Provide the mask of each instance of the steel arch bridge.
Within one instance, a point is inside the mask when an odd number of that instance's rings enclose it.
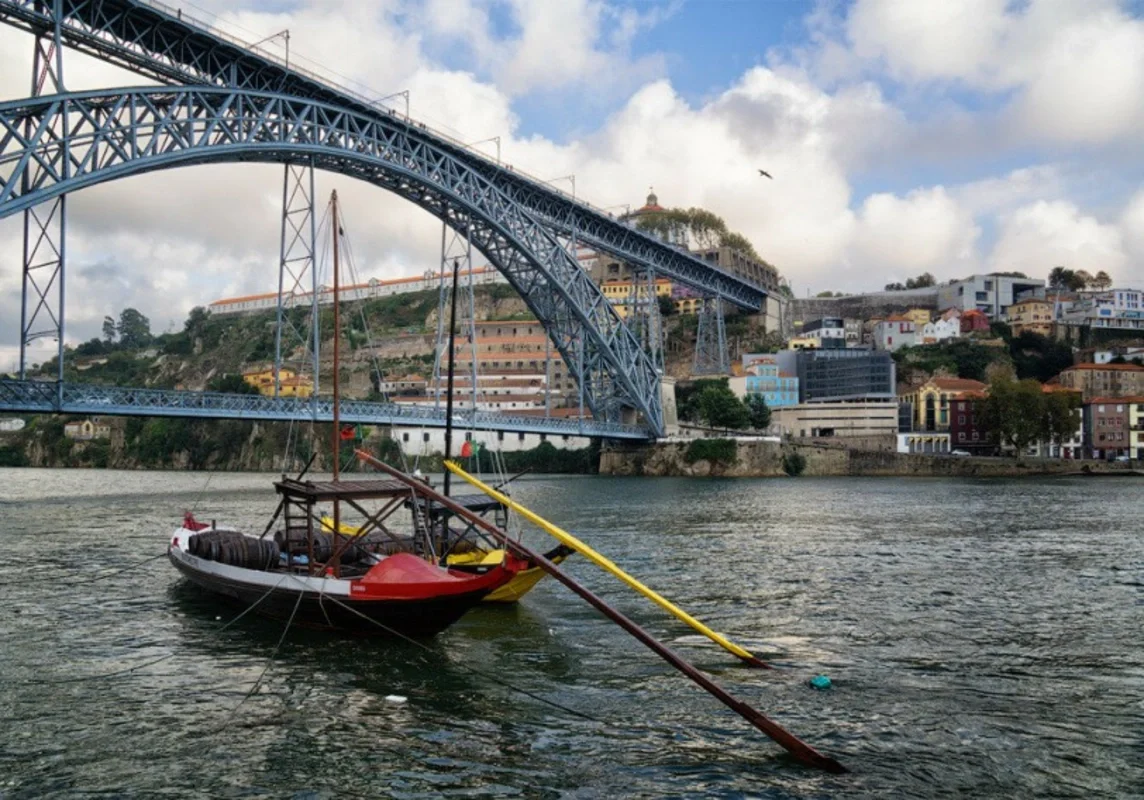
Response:
[[[620,422],[625,408],[639,412],[651,433],[663,432],[658,373],[637,340],[579,264],[574,250],[580,242],[754,311],[765,301],[765,290],[614,220],[605,214],[469,150],[459,143],[357,96],[154,6],[123,0],[0,0],[0,20],[52,40],[58,85],[62,90],[60,50],[66,44],[161,81],[185,85],[57,93],[0,104],[0,218],[24,211],[90,185],[151,171],[197,164],[235,162],[302,162],[370,182],[404,197],[468,236],[505,276],[548,331],[554,344],[580,382],[586,404],[600,422]],[[59,332],[63,326],[63,257],[61,248]]]

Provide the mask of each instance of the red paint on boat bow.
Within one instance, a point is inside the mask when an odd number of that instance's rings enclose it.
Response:
[[[512,557],[483,574],[474,574],[444,569],[409,553],[398,553],[387,557],[373,567],[361,578],[350,584],[351,597],[378,599],[430,599],[482,591],[491,592],[508,581],[525,566],[523,561]]]

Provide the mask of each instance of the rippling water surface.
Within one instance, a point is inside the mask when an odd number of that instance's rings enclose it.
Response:
[[[478,609],[424,647],[290,631],[273,661],[282,625],[248,618],[221,631],[233,614],[182,582],[163,558],[95,583],[88,579],[159,554],[183,510],[198,503],[199,514],[260,529],[277,502],[264,476],[92,471],[0,469],[0,796],[395,796],[1119,797],[1144,795],[1144,484],[1131,479],[1016,481],[849,479],[741,480],[554,478],[519,482],[517,498],[576,533],[726,635],[772,658],[780,670],[749,671],[579,559],[569,570],[745,700],[852,769],[848,776],[825,776],[791,763],[776,746],[555,583],[545,581],[517,607]],[[806,684],[818,672],[830,675],[835,688],[819,693]],[[507,683],[591,717],[586,720],[509,688]],[[264,670],[261,688],[241,702]]]

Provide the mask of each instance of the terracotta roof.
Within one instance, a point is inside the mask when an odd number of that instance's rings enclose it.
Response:
[[[972,379],[950,378],[942,378],[932,378],[927,382],[933,385],[937,388],[947,391],[957,391],[964,392],[983,391],[987,388],[986,384]]]
[[[1123,404],[1144,402],[1144,397],[1129,396],[1131,397],[1098,397],[1092,398],[1084,402],[1085,405],[1102,404]]]
[[[1065,369],[1064,372],[1075,370],[1091,371],[1096,370],[1102,370],[1132,372],[1144,371],[1144,366],[1129,363],[1123,364],[1101,364],[1085,363],[1074,365]]]

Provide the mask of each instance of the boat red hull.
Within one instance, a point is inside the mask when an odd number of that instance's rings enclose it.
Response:
[[[464,590],[433,597],[401,598],[329,593],[297,585],[299,581],[283,573],[261,573],[259,582],[246,580],[233,569],[220,571],[209,562],[173,547],[169,552],[171,563],[192,583],[209,592],[244,608],[257,604],[253,610],[262,616],[285,622],[293,617],[293,624],[304,627],[372,636],[399,636],[422,638],[433,636],[453,624],[490,592],[510,581],[516,570],[497,567],[471,581],[464,581]],[[273,579],[270,586],[266,585],[266,578]]]

